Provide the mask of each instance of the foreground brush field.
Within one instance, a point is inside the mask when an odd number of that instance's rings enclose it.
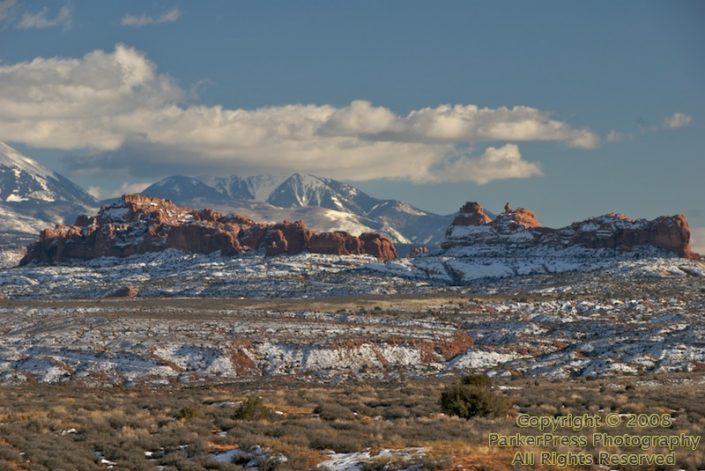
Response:
[[[668,413],[674,418],[672,427],[658,433],[702,435],[705,424],[705,405],[702,400],[703,374],[682,374],[645,378],[625,377],[592,380],[507,378],[495,381],[494,390],[514,405],[505,417],[466,420],[441,413],[438,401],[443,387],[453,379],[425,381],[406,379],[324,385],[283,378],[194,387],[144,388],[94,388],[70,384],[57,385],[33,384],[0,387],[0,469],[54,470],[85,469],[189,470],[208,469],[436,469],[497,470],[514,469],[510,464],[514,450],[487,446],[488,433],[518,433],[515,421],[517,414],[547,415],[623,413]],[[705,467],[705,452],[701,445],[697,451],[678,451],[676,469],[696,470]],[[237,415],[243,403],[260,396],[263,401],[246,416]],[[630,433],[650,434],[649,429],[608,429],[611,434]]]

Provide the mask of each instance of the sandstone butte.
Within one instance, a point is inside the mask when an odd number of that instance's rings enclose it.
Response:
[[[267,256],[307,252],[338,255],[369,254],[383,260],[395,259],[397,255],[394,245],[388,238],[376,233],[364,233],[357,237],[343,231],[329,232],[316,232],[310,229],[301,221],[272,224],[263,224],[239,215],[223,215],[211,209],[198,210],[180,207],[168,200],[137,195],[124,195],[121,202],[101,208],[96,216],[79,216],[73,225],[61,225],[41,231],[37,242],[30,245],[19,265],[25,265],[32,262],[53,264],[70,259],[90,259],[103,256],[122,257],[172,248],[194,253],[209,253],[220,251],[222,255],[229,256],[262,249]]]
[[[633,220],[622,214],[612,213],[578,222],[563,228],[553,229],[542,226],[532,211],[522,208],[513,209],[507,204],[504,212],[491,219],[477,202],[467,202],[461,209],[446,233],[447,239],[442,246],[446,248],[461,245],[470,245],[474,243],[505,245],[509,244],[527,246],[547,246],[560,247],[579,246],[596,249],[604,248],[625,251],[644,246],[650,246],[670,252],[680,257],[696,259],[700,256],[692,251],[690,243],[690,229],[686,217],[681,214],[673,216],[662,216],[652,220],[641,219]],[[461,229],[474,225],[478,230]]]

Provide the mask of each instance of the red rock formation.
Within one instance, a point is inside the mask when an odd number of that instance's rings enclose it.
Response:
[[[23,265],[31,262],[54,263],[69,259],[89,259],[102,256],[124,257],[141,253],[158,251],[172,248],[194,253],[210,253],[218,251],[227,256],[239,254],[245,251],[262,250],[269,256],[284,254],[296,254],[306,251],[321,253],[352,254],[371,254],[385,261],[396,257],[393,244],[386,238],[377,234],[364,234],[359,238],[343,232],[317,234],[300,221],[279,223],[274,225],[258,224],[248,218],[237,215],[223,215],[211,209],[196,210],[178,207],[168,200],[137,195],[124,195],[121,203],[103,207],[95,217],[79,216],[73,226],[58,225],[54,228],[42,231],[38,241],[28,247],[27,253],[19,264]]]
[[[488,223],[492,221],[492,220],[485,212],[478,202],[468,202],[460,208],[459,213],[455,218],[452,225],[459,226],[474,226]]]
[[[265,238],[265,252],[267,256],[274,256],[283,254],[288,252],[288,241],[284,234],[282,230],[278,229],[271,229],[267,234]]]
[[[697,254],[693,253],[690,244],[690,229],[686,217],[681,214],[674,216],[662,216],[650,221],[644,220],[632,220],[621,214],[612,213],[601,217],[593,218],[568,226],[575,232],[570,242],[592,248],[608,248],[620,250],[629,250],[638,246],[651,246],[674,253],[683,258],[698,258]]]
[[[383,260],[391,260],[397,258],[396,250],[392,242],[388,238],[376,233],[362,233],[359,237],[362,242],[363,242],[364,252]]]
[[[307,250],[309,241],[313,232],[301,221],[297,221],[293,223],[286,221],[273,225],[270,230],[281,231],[284,239],[287,242],[285,251],[289,254],[297,254]]]
[[[690,243],[690,229],[686,216],[680,213],[674,217],[660,217],[652,222],[648,239],[654,246],[675,252],[682,257],[695,259],[700,257],[692,251]]]
[[[499,230],[515,230],[520,227],[527,228],[541,227],[541,225],[536,218],[535,213],[525,208],[518,208],[515,210],[510,210],[498,215],[494,220],[490,220],[492,225]]]
[[[460,246],[502,246],[512,250],[542,246],[564,248],[570,246],[580,246],[593,249],[611,249],[619,251],[628,251],[640,247],[649,246],[664,250],[686,258],[697,258],[690,247],[690,230],[685,215],[663,216],[650,221],[642,219],[633,220],[624,215],[614,213],[574,223],[567,227],[558,229],[542,227],[532,211],[522,208],[512,210],[507,204],[504,212],[491,220],[477,202],[465,203],[456,218],[447,231],[447,240],[441,246],[445,248]],[[463,226],[479,226],[487,228],[479,231],[469,231]]]
[[[326,254],[342,255],[359,254],[364,253],[364,249],[362,241],[357,237],[355,237],[344,231],[336,231],[334,232],[318,233],[313,235],[309,242],[309,247],[312,252]]]
[[[409,258],[413,258],[418,256],[422,254],[425,254],[429,252],[429,250],[427,246],[415,246],[413,247],[412,247],[407,257]]]

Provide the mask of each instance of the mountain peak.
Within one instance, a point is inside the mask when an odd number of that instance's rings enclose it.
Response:
[[[0,141],[0,166],[15,168],[33,175],[44,177],[52,176],[56,173],[43,166],[34,160],[22,154],[18,151],[4,142]]]
[[[30,203],[67,203],[92,206],[96,204],[96,200],[66,178],[24,155],[4,142],[0,142],[0,201],[7,204]]]
[[[73,220],[77,215],[86,212],[97,205],[97,201],[79,187],[64,177],[24,155],[4,142],[0,142],[0,221],[0,252],[9,251],[19,255],[23,252],[21,248],[34,239],[38,230],[69,220]],[[14,262],[17,257],[9,259],[0,259],[0,265]]]
[[[444,229],[451,220],[452,216],[442,216],[426,212],[400,201],[374,198],[352,185],[324,177],[297,172],[284,177],[265,174],[246,176],[234,175],[214,178],[205,183],[197,179],[188,178],[199,185],[180,184],[177,177],[162,180],[149,187],[143,194],[166,198],[183,205],[200,205],[205,204],[223,209],[240,211],[252,216],[271,221],[280,218],[296,219],[304,218],[322,230],[350,230],[354,227],[370,229],[383,232],[401,244],[417,243],[432,244],[442,242]],[[180,191],[171,191],[170,185],[175,185]]]
[[[166,177],[151,185],[141,192],[147,196],[165,198],[173,201],[179,203],[185,202],[200,201],[212,203],[224,203],[228,201],[228,197],[195,177],[177,175]]]

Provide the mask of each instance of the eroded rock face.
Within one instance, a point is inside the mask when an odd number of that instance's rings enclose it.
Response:
[[[319,253],[340,255],[359,254],[364,253],[364,246],[360,238],[353,236],[344,231],[335,231],[331,232],[314,234],[310,240],[309,244],[312,251]]]
[[[521,228],[530,228],[541,227],[541,225],[538,221],[534,212],[524,208],[518,208],[515,210],[510,210],[500,214],[493,220],[488,221],[494,227],[499,230],[507,231],[508,230],[515,230]]]
[[[120,203],[103,207],[96,216],[79,216],[74,225],[61,225],[42,231],[37,242],[29,246],[27,252],[20,265],[34,262],[51,264],[69,259],[89,259],[104,256],[122,257],[172,248],[194,253],[210,253],[218,251],[227,256],[236,255],[246,251],[264,249],[266,255],[296,254],[306,251],[317,253],[346,255],[351,254],[370,254],[386,261],[397,256],[391,240],[378,234],[363,234],[359,238],[343,232],[317,233],[309,229],[302,221],[267,224],[259,224],[248,218],[237,215],[223,215],[211,209],[197,210],[179,207],[168,200],[137,195],[125,195]]]
[[[673,216],[662,216],[650,221],[642,219],[638,220],[632,220],[621,214],[610,214],[573,224],[566,229],[566,233],[572,231],[571,243],[593,248],[610,248],[620,250],[629,250],[638,246],[651,246],[674,253],[683,258],[694,258],[698,256],[692,252],[690,241],[690,229],[686,217],[681,214]]]
[[[460,208],[459,213],[455,218],[451,225],[458,226],[475,226],[485,224],[491,222],[492,220],[485,212],[478,202],[468,202]]]
[[[359,237],[363,244],[364,252],[383,260],[389,260],[397,258],[396,250],[392,242],[387,238],[376,233],[362,233]]]
[[[464,205],[446,233],[446,241],[441,245],[445,250],[454,247],[484,247],[503,248],[510,251],[524,248],[547,247],[562,249],[573,247],[581,247],[591,249],[611,249],[619,252],[632,250],[639,247],[651,247],[667,251],[684,258],[696,258],[690,247],[690,229],[685,215],[664,216],[651,220],[640,219],[634,220],[624,215],[613,213],[574,223],[566,227],[556,229],[544,227],[540,224],[532,211],[522,208],[513,209],[507,204],[504,212],[492,220],[477,202],[471,202]]]

